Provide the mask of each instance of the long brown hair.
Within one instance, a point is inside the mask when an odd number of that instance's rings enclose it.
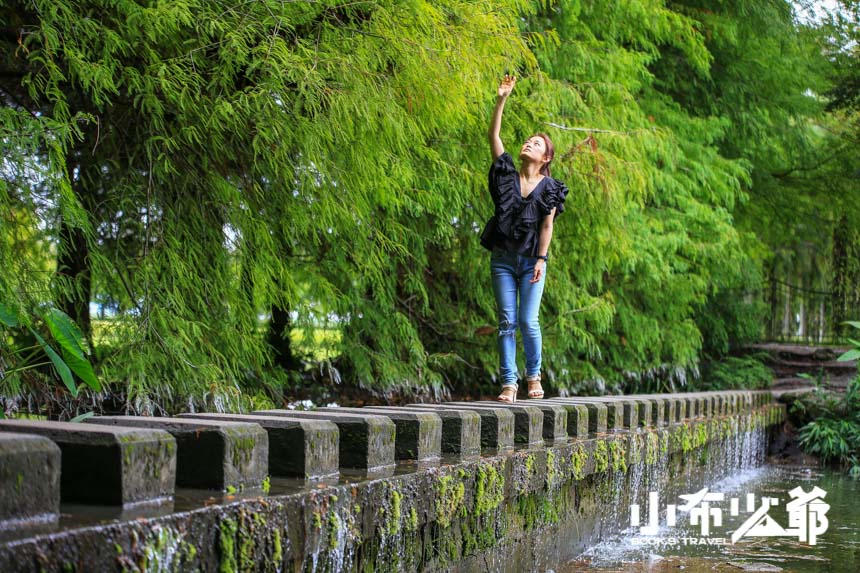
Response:
[[[540,137],[544,140],[546,148],[545,154],[550,160],[540,168],[540,173],[547,177],[551,177],[551,173],[550,166],[554,157],[554,145],[552,141],[548,135],[544,133],[537,133],[532,137]]]

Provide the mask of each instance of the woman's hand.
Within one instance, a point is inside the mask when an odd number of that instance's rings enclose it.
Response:
[[[498,98],[507,98],[511,94],[513,89],[516,82],[516,77],[508,74],[505,75],[499,86],[498,91]]]
[[[533,273],[533,277],[530,279],[530,283],[535,283],[539,281],[543,277],[545,273],[545,269],[546,261],[543,259],[537,259],[534,269]]]

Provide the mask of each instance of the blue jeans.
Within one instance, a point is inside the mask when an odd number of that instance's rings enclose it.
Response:
[[[541,352],[542,340],[538,316],[540,303],[544,288],[546,272],[537,283],[530,283],[538,258],[522,255],[496,248],[491,255],[491,265],[493,287],[496,300],[499,324],[498,346],[499,350],[501,380],[503,385],[516,385],[518,380],[516,360],[516,339],[515,334],[518,327],[522,334],[526,363],[526,376],[534,376],[541,372]]]

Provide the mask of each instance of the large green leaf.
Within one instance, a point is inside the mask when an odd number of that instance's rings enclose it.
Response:
[[[50,359],[63,382],[69,390],[72,395],[76,397],[78,393],[77,387],[75,385],[71,371],[69,367],[50,345],[36,332],[31,328],[30,330]]]
[[[837,360],[841,362],[850,361],[860,359],[860,349],[855,349],[847,352],[838,357]]]
[[[4,304],[5,303],[0,303],[0,321],[6,326],[12,328],[18,326],[18,317],[17,313],[15,309]]]
[[[85,358],[70,353],[64,350],[62,355],[68,365],[74,373],[78,375],[85,384],[95,391],[100,391],[101,387],[100,383],[96,375],[90,362]]]
[[[101,391],[101,386],[92,366],[86,357],[85,340],[83,334],[75,322],[64,312],[53,307],[45,314],[45,320],[52,335],[60,344],[64,360],[74,373],[78,375],[85,384],[94,390]]]
[[[84,338],[83,334],[75,323],[67,314],[60,310],[52,307],[45,315],[45,321],[54,339],[58,341],[65,354],[72,354],[80,359],[84,359],[86,352],[84,346]]]
[[[74,417],[72,419],[68,420],[73,423],[83,422],[85,420],[94,416],[94,412],[93,411],[89,411]]]

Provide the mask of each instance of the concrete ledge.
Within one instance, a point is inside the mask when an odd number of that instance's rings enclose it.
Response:
[[[456,407],[465,406],[471,406],[479,408],[490,408],[497,409],[501,407],[513,413],[515,421],[514,430],[514,436],[515,442],[524,444],[530,447],[535,447],[543,445],[543,426],[544,416],[542,411],[538,408],[530,405],[510,404],[492,401],[486,402],[449,402],[445,404]]]
[[[453,454],[464,460],[480,456],[481,448],[481,418],[479,414],[473,411],[463,410],[448,410],[440,408],[436,405],[428,404],[424,408],[419,404],[415,404],[410,407],[373,407],[372,410],[385,415],[390,412],[431,412],[440,418],[442,423],[441,442],[441,452],[448,454]],[[398,428],[398,438],[400,433]]]
[[[48,438],[57,444],[61,451],[61,501],[66,502],[80,502],[101,505],[125,505],[134,503],[159,501],[173,496],[176,470],[176,442],[170,434],[160,430],[102,426],[74,423],[26,420],[0,420],[0,431],[35,434]]]
[[[434,410],[465,411],[473,412],[479,415],[481,422],[480,426],[481,434],[480,441],[481,447],[489,453],[510,450],[514,445],[514,436],[515,418],[513,413],[502,408],[488,408],[468,406],[456,406],[448,404],[433,405]],[[409,408],[426,409],[427,405],[414,404],[405,406]]]
[[[659,397],[659,395],[631,395],[628,397],[649,404],[648,410],[640,409],[640,425],[647,426],[658,428],[669,424],[669,414],[670,402],[664,398]]]
[[[652,418],[652,413],[653,405],[651,400],[641,398],[633,400],[636,406],[637,420],[639,427],[644,427],[655,426],[654,420]],[[633,420],[628,419],[626,411],[625,412],[625,424],[630,424]]]
[[[543,422],[542,437],[547,442],[565,441],[568,437],[568,433],[567,428],[568,424],[567,415],[567,410],[560,405],[540,399],[531,399],[521,405],[537,408],[543,413]],[[511,405],[494,401],[483,401],[476,404],[486,404],[492,406],[500,404],[504,407],[508,407]],[[514,406],[521,406],[519,400]]]
[[[0,432],[0,504],[0,530],[19,526],[35,521],[56,521],[59,517],[61,453],[59,447],[47,438],[36,435]]]
[[[208,420],[218,423],[239,422],[259,425],[268,435],[268,470],[272,475],[282,477],[300,477],[308,479],[317,479],[337,475],[339,458],[338,447],[339,437],[338,428],[332,424],[322,421],[300,420],[290,420],[275,416],[210,413],[187,413],[179,415],[181,419]]]
[[[587,402],[596,402],[605,404],[607,408],[607,430],[614,430],[635,429],[638,425],[638,403],[630,396],[606,396],[602,397],[585,397],[580,399]]]
[[[685,417],[685,401],[676,394],[644,394],[642,395],[631,395],[630,398],[655,400],[662,403],[663,419],[664,421],[662,425],[666,425],[678,423]]]
[[[548,404],[558,405],[559,407],[564,408],[567,414],[567,435],[572,438],[584,439],[588,437],[589,429],[589,416],[587,407],[582,404],[574,404],[565,402],[553,401],[550,399],[545,399]]]
[[[605,433],[607,429],[608,408],[606,404],[598,401],[591,401],[586,399],[573,397],[568,397],[564,398],[559,398],[549,399],[550,402],[564,404],[569,404],[573,405],[577,404],[585,406],[588,414],[588,431],[591,433]]]
[[[150,428],[168,431],[177,442],[177,459],[176,484],[184,487],[223,490],[230,488],[259,488],[268,474],[268,433],[257,423],[243,423],[197,419],[163,417],[111,416],[98,416],[86,420],[89,424]]]
[[[664,428],[620,432],[538,448],[520,450],[467,462],[426,468],[385,478],[309,486],[297,490],[180,512],[144,520],[130,520],[69,529],[0,543],[0,569],[24,572],[149,570],[156,563],[178,571],[313,570],[322,571],[440,571],[444,570],[483,571],[497,563],[509,571],[544,570],[557,567],[610,530],[594,516],[605,515],[615,501],[626,504],[625,494],[649,489],[659,477],[662,486],[675,483],[684,488],[693,472],[709,472],[706,477],[718,479],[736,470],[738,448],[754,445],[759,455],[775,425],[785,418],[785,406],[775,404],[734,417],[690,420]],[[534,545],[548,539],[553,546]]]
[[[428,461],[439,460],[441,456],[442,424],[441,418],[433,412],[419,412],[405,409],[399,410],[381,409],[373,407],[353,408],[337,407],[339,408],[320,408],[318,412],[351,413],[360,415],[369,414],[376,414],[384,416],[393,421],[396,427],[395,450],[395,457],[399,460],[407,460]]]
[[[395,461],[396,426],[389,418],[378,415],[340,414],[332,412],[285,410],[275,409],[254,412],[258,415],[282,417],[297,420],[310,420],[327,421],[335,425],[339,432],[339,455],[341,467],[356,468],[368,470],[377,470],[393,466]]]

